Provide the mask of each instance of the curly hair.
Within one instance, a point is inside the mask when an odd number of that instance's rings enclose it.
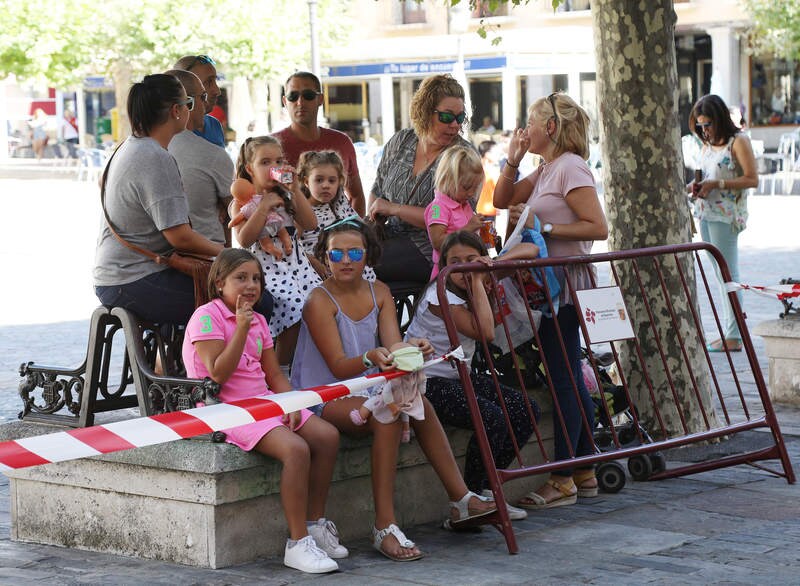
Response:
[[[251,261],[255,262],[261,275],[261,294],[266,290],[264,271],[261,264],[252,253],[245,249],[237,248],[224,248],[216,257],[211,265],[208,280],[208,298],[213,300],[221,297],[217,281],[223,281],[240,266],[245,263]]]
[[[463,87],[449,74],[433,75],[424,79],[412,98],[410,105],[410,116],[413,128],[418,137],[423,137],[430,133],[432,126],[432,116],[437,106],[444,98],[451,97],[465,100],[465,93]],[[467,123],[467,117],[463,123]]]
[[[325,265],[328,246],[328,242],[332,236],[338,233],[350,231],[360,233],[366,252],[365,264],[374,267],[379,263],[382,251],[382,248],[373,228],[356,216],[355,215],[335,223],[321,231],[316,245],[314,251],[314,256]]]
[[[588,135],[590,120],[587,112],[569,96],[561,92],[556,92],[548,96],[537,100],[529,107],[528,112],[529,117],[535,114],[537,118],[547,121],[551,120],[555,121],[555,130],[551,137],[556,146],[555,155],[557,156],[566,152],[571,152],[580,156],[584,159],[589,159],[589,139]]]

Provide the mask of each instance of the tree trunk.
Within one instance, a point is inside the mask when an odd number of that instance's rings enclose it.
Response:
[[[597,72],[597,83],[606,211],[610,226],[609,249],[622,250],[691,241],[691,220],[684,186],[678,114],[678,87],[674,38],[676,18],[672,0],[594,0],[592,6]],[[711,426],[716,426],[707,369],[690,311],[690,304],[696,305],[694,273],[690,257],[681,261],[688,273],[692,293],[690,303],[679,302],[686,297],[675,277],[675,263],[663,265],[670,297],[675,305],[677,327],[666,308],[658,276],[650,262],[639,264],[640,275],[651,305],[658,335],[652,334],[648,315],[629,263],[618,266],[621,287],[645,361],[644,367],[652,382],[665,430],[656,423],[647,385],[632,341],[618,345],[628,383],[645,425],[657,436],[674,436],[705,429],[706,424],[701,414],[681,347],[685,347]],[[669,371],[679,397],[675,401],[670,390],[665,370]],[[688,430],[681,424],[676,405],[683,411]],[[658,341],[667,357],[667,369],[660,358]]]

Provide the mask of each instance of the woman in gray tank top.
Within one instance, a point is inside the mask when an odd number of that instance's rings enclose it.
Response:
[[[379,281],[372,284],[362,278],[364,265],[376,266],[380,256],[380,247],[371,229],[354,215],[330,226],[321,233],[314,254],[333,274],[309,295],[303,310],[303,320],[293,364],[291,381],[293,388],[307,388],[393,368],[393,358],[390,350],[403,345],[391,294],[387,286]],[[373,544],[376,550],[394,561],[408,561],[423,558],[423,553],[396,525],[393,497],[401,430],[400,421],[384,425],[371,416],[365,426],[354,425],[349,412],[361,406],[367,397],[351,395],[322,405],[321,416],[347,435],[373,434],[372,457],[372,485],[376,516],[373,532]],[[450,526],[454,526],[478,519],[494,521],[496,505],[468,490],[457,466],[447,438],[431,404],[424,398],[424,420],[411,420],[417,439],[451,500]],[[433,352],[428,340],[408,339],[409,344],[418,346],[425,353]]]

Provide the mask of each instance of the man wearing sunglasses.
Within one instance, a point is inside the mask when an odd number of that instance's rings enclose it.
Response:
[[[213,109],[216,102],[221,93],[217,83],[217,72],[215,67],[216,63],[212,58],[206,55],[189,55],[181,58],[176,62],[173,68],[192,72],[199,78],[206,92],[206,98],[201,105],[204,110],[203,124],[192,131],[199,136],[216,145],[225,148],[224,132],[221,123],[215,118],[207,114]]]
[[[230,188],[234,173],[233,163],[225,150],[197,135],[195,131],[204,126],[206,91],[198,76],[191,72],[183,70],[170,70],[165,73],[178,78],[184,87],[187,97],[194,100],[194,106],[189,112],[186,129],[173,137],[167,148],[177,162],[187,198],[192,228],[213,242],[230,246],[230,232],[227,228],[227,206],[231,199]]]
[[[334,150],[339,153],[343,161],[347,183],[345,190],[353,208],[362,218],[366,210],[365,199],[359,173],[355,151],[351,140],[346,134],[332,129],[319,127],[317,120],[319,109],[323,102],[320,80],[313,73],[301,71],[293,73],[286,81],[283,102],[291,121],[290,126],[274,134],[281,142],[286,160],[291,166],[296,166],[301,153],[308,151]]]

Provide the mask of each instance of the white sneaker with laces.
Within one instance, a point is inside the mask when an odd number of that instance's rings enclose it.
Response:
[[[528,515],[526,510],[513,506],[508,503],[506,503],[507,508],[510,520],[519,520],[526,519]],[[484,489],[481,493],[481,495],[490,499],[494,502],[494,495],[490,489]]]
[[[340,559],[348,557],[349,553],[346,547],[340,544],[338,530],[333,522],[324,518],[320,518],[317,522],[307,527],[309,535],[312,536],[317,546],[327,554],[331,559]]]
[[[287,540],[284,559],[284,564],[288,567],[308,573],[325,573],[338,570],[338,564],[328,556],[325,552],[318,548],[312,536],[309,535],[297,541],[294,545],[290,546],[290,540]]]

